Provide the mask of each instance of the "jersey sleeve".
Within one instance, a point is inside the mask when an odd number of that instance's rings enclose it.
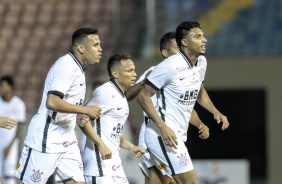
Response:
[[[101,109],[101,115],[106,113],[108,111],[113,108],[111,97],[111,95],[109,91],[105,90],[102,90],[105,88],[102,86],[100,87],[99,87],[93,92],[91,96],[87,101],[85,104],[87,106],[96,105],[100,107]]]
[[[75,73],[75,72],[71,67],[67,67],[68,62],[58,62],[60,63],[56,63],[53,67],[53,70],[50,77],[49,78],[49,89],[48,94],[54,94],[60,96],[62,99],[63,97],[69,89],[75,80],[76,80],[77,76]]]
[[[173,60],[166,59],[163,61],[153,69],[150,75],[148,76],[146,80],[146,84],[151,86],[151,87],[157,91],[159,90],[170,81],[174,76],[176,72],[176,66],[173,65],[171,61]]]
[[[156,66],[153,66],[151,67],[142,74],[136,82],[136,84],[140,83],[143,79],[144,80],[145,77],[148,72],[153,70],[155,67]]]
[[[205,76],[207,68],[207,62],[205,56],[202,56],[202,55],[198,57],[198,61],[200,65],[200,79],[202,82],[203,84],[204,82]]]

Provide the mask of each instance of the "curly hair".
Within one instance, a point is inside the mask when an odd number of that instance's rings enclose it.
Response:
[[[181,44],[181,40],[186,36],[184,35],[187,35],[191,29],[196,27],[201,29],[200,25],[201,24],[196,21],[184,21],[186,22],[182,22],[176,29],[176,37],[175,35],[177,44],[180,48]]]

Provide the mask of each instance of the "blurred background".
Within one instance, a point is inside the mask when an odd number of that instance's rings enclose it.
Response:
[[[228,131],[222,132],[210,114],[196,104],[196,108],[200,117],[210,128],[211,135],[209,140],[204,141],[198,138],[198,132],[193,127],[189,128],[187,145],[202,184],[232,184],[226,175],[220,175],[220,169],[224,171],[230,171],[229,175],[234,177],[233,182],[243,184],[240,179],[245,178],[246,183],[257,184],[281,184],[282,161],[281,163],[282,147],[281,97],[282,91],[281,83],[282,53],[282,0],[126,0],[47,0],[0,0],[0,76],[7,74],[13,74],[16,84],[16,94],[26,102],[28,115],[28,121],[35,114],[40,103],[45,77],[50,67],[58,57],[66,54],[70,48],[72,33],[78,28],[86,26],[98,29],[103,51],[103,56],[99,65],[87,67],[86,77],[89,88],[87,93],[88,97],[92,90],[91,85],[97,81],[108,81],[106,66],[107,61],[110,56],[117,53],[124,53],[129,54],[133,57],[138,75],[142,74],[147,68],[160,62],[159,40],[167,31],[173,31],[182,21],[195,20],[199,21],[208,41],[206,55],[208,63],[208,68],[205,81],[205,86],[213,102],[223,114],[227,115],[231,125]],[[130,105],[130,113],[128,135],[137,145],[137,137],[142,120],[142,112],[135,100]],[[141,183],[143,177],[141,173],[132,175],[128,172],[131,183]],[[132,158],[124,155],[125,163],[130,163]],[[139,171],[137,163],[141,160],[136,160],[135,169]],[[210,176],[203,174],[204,170],[208,170]]]

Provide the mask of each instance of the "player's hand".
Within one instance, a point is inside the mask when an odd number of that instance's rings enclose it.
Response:
[[[11,129],[15,127],[16,125],[17,127],[18,121],[12,118],[6,117],[1,117],[0,120],[0,127],[2,127],[10,130]]]
[[[112,153],[110,149],[103,143],[104,144],[100,144],[98,147],[99,151],[101,155],[102,160],[111,159],[112,157]]]
[[[84,127],[86,123],[87,124],[89,121],[89,117],[87,115],[83,114],[77,114],[76,118],[76,122],[80,127]]]
[[[198,127],[199,132],[199,136],[201,139],[205,139],[209,138],[209,129],[206,125],[202,124]]]
[[[164,144],[167,146],[174,147],[176,150],[177,148],[177,146],[178,144],[176,136],[174,132],[171,128],[166,125],[161,128],[160,129]]]
[[[140,158],[144,153],[145,155],[145,149],[143,147],[137,146],[133,146],[133,147],[130,151],[132,154],[138,158]]]
[[[85,106],[88,108],[88,112],[87,115],[91,118],[98,119],[100,117],[101,113],[101,108],[98,106],[93,105],[91,106]]]
[[[218,125],[221,121],[222,123],[222,130],[224,130],[228,128],[229,127],[229,123],[226,116],[222,114],[218,111],[215,113],[214,114],[214,119],[217,121]]]

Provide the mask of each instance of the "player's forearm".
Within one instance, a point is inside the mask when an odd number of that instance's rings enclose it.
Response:
[[[197,101],[199,104],[211,113],[214,114],[217,112],[218,112],[218,111],[212,102],[209,96],[208,96],[207,92],[203,86],[202,84],[202,86],[198,96]]]
[[[99,145],[104,143],[97,133],[94,131],[92,126],[91,125],[91,121],[89,121],[84,127],[80,127],[82,131],[87,137],[87,138],[95,144],[99,146]]]
[[[138,83],[133,86],[127,90],[126,94],[127,100],[128,101],[130,101],[134,99],[137,95],[141,89],[143,85],[143,81],[142,81]]]
[[[200,118],[199,117],[196,111],[193,109],[191,114],[190,123],[191,124],[196,127],[198,127],[196,128],[200,127],[200,125],[204,125]]]
[[[134,146],[134,145],[122,136],[120,138],[120,147],[127,150],[132,150]]]
[[[144,111],[145,111],[147,115],[151,118],[156,125],[160,128],[164,126],[165,126],[165,124],[161,118],[156,111],[152,101],[151,99],[151,95],[147,94],[144,89],[143,90],[142,88],[137,97],[137,100],[139,104],[143,110]]]

